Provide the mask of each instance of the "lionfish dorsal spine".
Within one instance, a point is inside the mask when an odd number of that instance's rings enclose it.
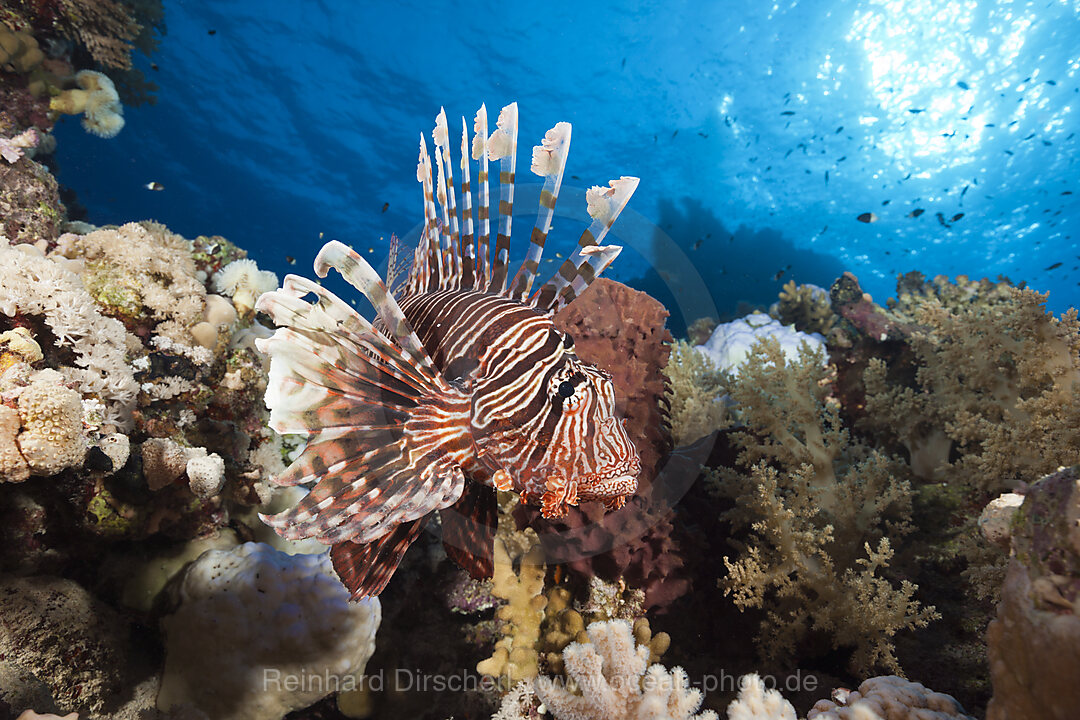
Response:
[[[530,302],[533,307],[543,312],[554,313],[567,305],[610,265],[622,250],[621,246],[605,246],[601,243],[637,188],[640,179],[634,177],[624,176],[609,182],[609,187],[594,186],[586,192],[588,211],[593,223],[582,233],[577,247],[572,255],[566,259],[557,272],[533,297]]]
[[[490,206],[489,183],[489,165],[487,145],[488,128],[486,104],[482,104],[474,118],[474,134],[471,157],[478,162],[478,210],[479,232],[476,242],[478,267],[475,288],[486,289],[491,270],[489,253],[490,241]]]
[[[463,253],[461,287],[467,289],[474,289],[476,281],[478,267],[477,262],[478,255],[474,241],[474,233],[470,169],[470,152],[468,140],[468,131],[465,117],[462,115],[462,130],[460,156],[462,175],[462,231],[461,246]]]
[[[448,275],[440,280],[440,289],[459,289],[461,280],[461,260],[459,224],[456,206],[456,199],[449,145],[449,137],[445,109],[441,108],[432,134],[438,175],[437,182],[437,197],[442,209],[443,222],[441,235],[442,239],[442,251],[447,257],[446,264],[449,270]]]
[[[433,132],[435,164],[434,170],[422,135],[416,178],[423,186],[425,222],[406,292],[407,296],[439,290],[468,289],[501,295],[528,304],[544,314],[553,314],[577,297],[610,265],[622,248],[601,243],[637,187],[638,178],[626,177],[611,181],[608,187],[592,187],[586,195],[591,224],[584,232],[573,254],[563,262],[556,274],[538,290],[534,288],[565,172],[571,134],[570,123],[558,122],[533,149],[531,171],[545,179],[527,254],[519,270],[510,277],[509,262],[515,186],[518,116],[516,102],[501,109],[494,132],[489,135],[486,105],[481,105],[473,121],[474,135],[470,144],[467,123],[462,117],[461,159],[462,181],[462,215],[458,216],[446,115],[441,108]],[[498,226],[495,242],[491,241],[489,162],[493,160],[500,161],[500,196]],[[477,162],[477,226],[473,225],[470,159]],[[435,203],[437,197],[441,212],[441,223]]]
[[[533,148],[531,170],[535,174],[544,178],[544,185],[541,191],[537,218],[530,239],[530,245],[526,257],[511,286],[510,297],[523,302],[528,297],[538,272],[547,236],[550,230],[555,209],[564,174],[571,136],[571,124],[566,122],[559,122],[546,133],[541,143]]]
[[[330,241],[319,251],[314,263],[314,270],[320,278],[326,277],[330,268],[336,269],[347,282],[368,298],[393,341],[400,347],[403,354],[419,368],[427,372],[431,380],[442,380],[429,355],[396,301],[387,289],[381,278],[371,265],[352,249],[338,241]]]
[[[502,295],[506,293],[509,268],[509,253],[512,229],[518,126],[518,110],[516,102],[506,106],[500,111],[495,132],[488,138],[488,155],[490,159],[500,161],[500,185],[499,226],[496,241],[494,260],[487,291]]]

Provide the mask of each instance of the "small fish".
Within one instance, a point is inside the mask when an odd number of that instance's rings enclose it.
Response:
[[[846,160],[847,158],[847,156],[845,155],[838,158],[836,162],[842,162]]]
[[[912,218],[917,218],[922,215],[926,211],[922,208],[916,208],[907,214],[907,217]]]
[[[950,222],[955,222],[959,220],[964,217],[964,213],[961,212],[954,215],[950,220]]]
[[[151,65],[150,66],[153,71],[157,71],[159,70],[159,66],[155,63],[151,63]]]
[[[909,108],[906,112],[913,114],[919,114],[925,112],[925,108]]]
[[[890,204],[891,200],[887,199],[882,202],[882,206],[886,206]]]
[[[160,183],[155,181],[151,181],[144,187],[147,189],[153,191],[164,191],[164,185]]]
[[[215,35],[216,35],[216,29],[209,29],[207,32],[207,34],[212,36]]]
[[[966,82],[962,81],[958,81],[956,84],[957,87],[964,90],[968,90],[969,86]]]
[[[270,383],[265,398],[274,430],[307,436],[303,451],[274,482],[279,485],[316,484],[295,506],[262,519],[284,538],[315,538],[329,546],[332,564],[354,599],[381,593],[407,550],[437,513],[447,555],[476,578],[492,576],[498,491],[513,491],[548,518],[562,517],[577,503],[600,500],[608,510],[620,507],[636,492],[641,460],[618,415],[612,375],[577,358],[572,339],[557,329],[551,317],[576,297],[616,259],[621,247],[601,244],[639,183],[626,176],[585,193],[592,222],[578,247],[546,284],[536,276],[565,168],[571,125],[559,122],[533,151],[533,172],[544,178],[543,199],[526,260],[515,274],[508,263],[513,197],[509,184],[500,186],[505,208],[495,235],[490,228],[487,180],[477,181],[478,223],[469,212],[458,213],[453,191],[438,212],[435,188],[452,187],[450,148],[445,112],[436,119],[436,174],[422,135],[416,176],[423,186],[425,227],[405,283],[387,285],[363,257],[337,240],[325,244],[314,261],[317,276],[335,269],[366,298],[379,316],[375,325],[317,282],[290,274],[281,289],[262,295],[256,305],[279,326],[273,336],[255,342],[270,358]],[[493,154],[501,162],[495,177],[510,177],[516,160],[517,103],[504,107],[490,136],[485,106],[475,117],[480,174]],[[460,242],[445,244],[438,217],[449,215],[461,229]],[[470,182],[470,163],[463,165],[462,187]],[[465,129],[461,146],[472,147]]]
[[[1056,86],[1056,81],[1052,79],[1046,81],[1046,84],[1053,86]]]
[[[1045,268],[1044,267],[1044,271],[1048,271],[1056,269],[1062,266],[1063,262],[1056,262]]]
[[[285,257],[286,262],[290,265],[294,265],[296,264],[296,260],[293,256],[287,255]]]
[[[829,172],[827,169],[824,173],[824,180],[827,185],[829,181]]]
[[[878,217],[875,213],[871,212],[866,212],[858,215],[856,219],[860,222],[869,224],[877,221]]]
[[[845,127],[841,125],[835,130],[834,134],[839,134],[844,128]]]
[[[792,116],[796,114],[795,111],[787,110],[786,111],[782,111],[780,114],[784,116]]]
[[[384,202],[383,207],[382,205],[381,213],[386,213],[390,206],[389,202]]]

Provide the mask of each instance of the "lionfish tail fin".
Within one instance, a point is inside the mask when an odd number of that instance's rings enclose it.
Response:
[[[556,275],[537,291],[531,299],[530,304],[539,311],[554,314],[567,305],[587,288],[614,260],[622,250],[621,246],[600,244],[638,186],[639,178],[624,176],[609,182],[607,189],[596,185],[586,192],[589,216],[593,219],[591,225],[583,232],[577,249],[562,265]]]
[[[380,594],[398,566],[408,548],[419,535],[426,523],[426,517],[414,521],[403,523],[381,537],[368,543],[359,543],[349,540],[338,542],[330,548],[330,557],[335,570],[342,582],[349,591],[351,601]]]
[[[286,539],[315,538],[327,544],[375,542],[396,528],[456,502],[465,488],[461,466],[467,457],[469,401],[439,374],[396,303],[367,261],[341,243],[331,242],[321,250],[314,267],[321,277],[334,267],[373,304],[385,329],[385,334],[323,286],[297,276],[288,276],[281,289],[261,296],[256,306],[280,325],[272,337],[258,340],[258,348],[271,358],[266,403],[271,410],[270,425],[281,434],[303,434],[308,440],[302,453],[275,481],[278,485],[317,484],[295,507],[262,519]],[[376,557],[391,557],[382,545]],[[316,302],[303,299],[312,293]]]
[[[509,297],[523,302],[530,293],[538,271],[546,239],[550,229],[564,173],[571,137],[571,124],[562,121],[547,132],[540,145],[533,147],[531,171],[545,179],[539,202],[539,208],[536,222],[530,238],[530,246],[525,259],[512,284]]]

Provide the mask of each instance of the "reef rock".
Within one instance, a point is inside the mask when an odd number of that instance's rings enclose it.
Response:
[[[1012,526],[1012,554],[996,618],[989,626],[987,640],[994,695],[988,707],[987,720],[1022,720],[1028,718],[1063,720],[1075,718],[1080,707],[1080,583],[1080,473],[1075,465],[1045,477],[1031,486]]]

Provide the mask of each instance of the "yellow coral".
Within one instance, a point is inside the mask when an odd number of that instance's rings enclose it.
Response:
[[[27,73],[41,63],[45,57],[34,37],[28,33],[13,30],[4,23],[0,23],[0,68],[8,67],[18,73]]]
[[[477,664],[477,672],[497,678],[508,688],[522,680],[536,676],[538,672],[538,654],[536,648],[547,599],[542,593],[546,569],[540,547],[534,547],[521,558],[519,572],[514,572],[513,563],[503,539],[497,535],[494,548],[494,566],[492,594],[509,602],[497,610],[496,616],[503,624],[504,637],[496,643],[493,656]]]
[[[74,80],[77,87],[62,91],[50,100],[50,109],[59,113],[76,115],[83,114],[82,125],[86,131],[104,138],[111,138],[116,136],[124,126],[124,120],[118,94],[113,83],[106,75],[96,71],[84,70],[76,74]]]

